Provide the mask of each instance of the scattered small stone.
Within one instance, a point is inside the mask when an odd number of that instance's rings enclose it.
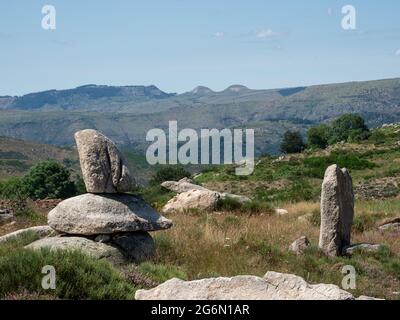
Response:
[[[275,212],[276,214],[281,216],[284,215],[288,214],[288,211],[284,209],[278,209],[280,208],[276,209],[275,208]]]
[[[396,218],[391,220],[385,222],[385,223],[380,226],[379,225],[379,230],[384,231],[400,231],[400,218]]]
[[[293,252],[297,255],[303,255],[305,251],[311,244],[307,237],[305,236],[302,237],[296,240],[289,246],[289,250]]]
[[[303,222],[309,222],[311,217],[313,216],[311,215],[313,214],[309,213],[298,217],[298,219],[297,217],[298,221]]]
[[[385,246],[378,244],[354,244],[356,245],[352,245],[344,249],[343,254],[346,255],[351,255],[357,252],[377,252],[382,248]]]

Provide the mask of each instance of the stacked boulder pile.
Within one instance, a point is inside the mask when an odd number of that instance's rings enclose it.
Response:
[[[155,247],[153,239],[148,232],[166,229],[172,227],[172,222],[161,215],[139,197],[128,193],[135,190],[135,180],[131,175],[124,159],[114,143],[104,135],[95,130],[84,130],[76,133],[75,137],[84,181],[88,193],[62,201],[48,214],[48,225],[60,234],[55,237],[47,237],[32,243],[27,247],[35,249],[45,248],[56,249],[79,249],[97,258],[107,258],[116,262],[131,261],[140,262],[148,259],[155,255]]]

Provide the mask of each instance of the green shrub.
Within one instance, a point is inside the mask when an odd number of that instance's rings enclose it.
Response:
[[[318,126],[310,128],[307,133],[308,145],[313,148],[320,148],[324,149],[328,146],[342,141],[349,142],[360,142],[369,139],[371,135],[369,129],[366,125],[364,120],[359,114],[346,114],[341,116],[328,125],[326,124],[322,124]]]
[[[360,115],[356,114],[345,114],[333,121],[331,125],[332,133],[329,143],[332,144],[342,141],[350,141],[350,139],[354,141],[359,141],[367,139],[369,136],[369,130],[365,123],[364,119]]]
[[[350,170],[357,170],[370,169],[376,167],[375,164],[365,159],[361,158],[361,155],[349,152],[342,151],[340,152],[332,152],[329,156],[319,157],[312,157],[304,159],[304,165],[306,169],[303,174],[309,177],[319,178],[323,178],[324,174],[326,170],[330,165],[335,164],[342,168],[346,168]]]
[[[164,205],[172,198],[176,195],[175,193],[168,190],[164,188],[157,184],[158,185],[152,185],[146,188],[142,188],[138,190],[138,194],[142,196],[144,200],[154,206],[159,207],[163,206]]]
[[[331,130],[330,126],[325,124],[318,125],[320,126],[310,128],[307,133],[307,142],[309,146],[308,147],[325,149],[328,145],[329,138],[331,134]]]
[[[70,173],[65,167],[54,161],[50,160],[48,161],[41,162],[31,168],[27,175],[23,179],[24,186],[26,189],[29,197],[34,200],[39,199],[52,198],[54,199],[59,198],[64,199],[76,195],[76,187],[73,181],[70,180]]]
[[[280,148],[282,152],[287,154],[298,153],[302,152],[305,148],[305,143],[304,145],[303,139],[300,133],[296,131],[287,131],[284,135],[281,144]]]
[[[251,214],[270,213],[274,210],[273,209],[270,204],[264,201],[254,200],[247,202],[242,203],[232,198],[225,198],[219,200],[217,206],[217,210],[223,211],[227,211],[245,213]]]
[[[230,198],[222,198],[218,200],[217,207],[216,209],[220,211],[237,211],[242,209],[242,203],[234,199]]]
[[[32,292],[49,295],[62,299],[133,299],[136,288],[129,284],[118,271],[114,270],[110,264],[104,261],[100,261],[96,260],[76,251],[52,251],[46,250],[36,251],[24,249],[18,249],[0,258],[0,298],[12,293],[18,293],[24,291]],[[52,291],[42,289],[41,283],[43,276],[41,272],[42,268],[47,265],[55,266],[56,274],[56,289]]]

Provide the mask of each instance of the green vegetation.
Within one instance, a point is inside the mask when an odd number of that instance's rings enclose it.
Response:
[[[37,199],[41,199],[50,198],[55,199],[59,198],[64,199],[72,196],[76,194],[76,187],[73,181],[70,180],[70,173],[65,167],[54,161],[44,161],[31,168],[27,175],[23,178],[23,182],[29,197],[34,200]]]
[[[268,213],[268,214],[273,212],[273,208],[269,202],[257,200],[253,200],[249,202],[242,203],[234,199],[230,198],[219,199],[217,206],[217,210],[221,211],[225,211],[239,213],[248,214],[252,215],[253,214]]]
[[[298,153],[302,152],[305,148],[305,143],[304,145],[303,139],[300,133],[296,131],[287,131],[284,135],[280,147],[282,152],[288,154]]]
[[[144,275],[148,277],[154,281],[158,283],[162,283],[170,279],[174,278],[178,278],[183,280],[187,280],[188,278],[187,274],[182,270],[176,266],[170,265],[155,264],[150,262],[145,262],[140,264],[138,268],[139,272]]]
[[[350,142],[359,142],[368,139],[370,136],[370,132],[364,120],[360,115],[354,114],[345,114],[333,121],[330,125],[324,124],[310,128],[307,134],[309,147],[325,149],[328,145],[332,145],[341,141]],[[383,137],[378,137],[375,133],[374,139],[380,140]]]
[[[15,202],[24,203],[29,198],[33,200],[50,198],[48,199],[64,199],[79,194],[85,193],[85,187],[82,179],[79,179],[75,182],[71,180],[69,171],[62,165],[54,161],[43,161],[32,167],[26,175],[22,177],[15,177],[0,182],[0,198],[11,200]]]
[[[322,124],[320,125],[315,127],[311,127],[307,132],[307,138],[308,146],[312,148],[319,148],[324,149],[329,145],[329,141],[331,133],[331,127],[326,124]]]
[[[177,181],[183,178],[191,176],[190,172],[186,171],[182,166],[178,165],[169,165],[167,166],[162,166],[153,176],[150,182],[151,185],[158,184],[159,184],[165,181]]]

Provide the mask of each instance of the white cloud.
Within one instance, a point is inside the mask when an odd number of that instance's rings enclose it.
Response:
[[[225,36],[224,32],[216,32],[215,34],[214,32],[214,37],[219,38],[221,38]]]
[[[261,30],[256,32],[256,37],[259,38],[267,38],[274,37],[280,35],[278,32],[274,32],[274,31],[270,29],[265,29],[267,30]]]
[[[400,47],[395,53],[395,55],[400,56]]]

